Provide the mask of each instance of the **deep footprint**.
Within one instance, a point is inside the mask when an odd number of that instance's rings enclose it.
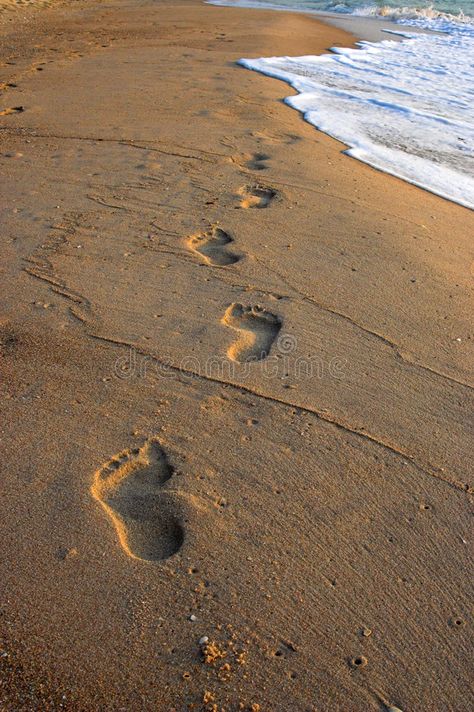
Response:
[[[0,110],[0,116],[5,116],[18,113],[22,113],[24,111],[24,107],[22,106],[16,106],[18,107],[13,107],[7,108],[3,110]]]
[[[277,192],[270,188],[257,185],[253,186],[248,186],[240,189],[239,193],[241,197],[240,206],[245,209],[250,208],[265,208],[269,206],[273,199],[277,196]]]
[[[238,332],[239,337],[236,342],[229,347],[227,354],[230,359],[242,363],[261,360],[267,357],[270,351],[271,347],[281,328],[282,323],[280,318],[259,306],[245,307],[241,304],[231,304],[224,315],[222,323]]]
[[[233,240],[230,235],[220,228],[214,227],[208,232],[193,236],[188,240],[188,244],[191,249],[197,252],[205,259],[207,263],[216,266],[227,266],[238,261],[241,258],[229,251],[226,246],[233,242]]]
[[[149,440],[139,449],[127,450],[117,455],[99,469],[95,474],[91,490],[92,495],[102,506],[114,523],[120,543],[127,554],[133,558],[148,561],[159,561],[170,557],[180,549],[184,539],[184,532],[179,520],[175,505],[171,495],[161,492],[162,485],[172,477],[173,470],[159,444],[156,440]]]

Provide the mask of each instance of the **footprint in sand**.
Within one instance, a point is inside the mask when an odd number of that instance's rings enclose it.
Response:
[[[20,106],[16,106],[18,107],[11,107],[0,111],[0,116],[5,116],[18,113],[22,113],[24,111],[24,107]]]
[[[245,209],[250,208],[265,208],[269,206],[273,199],[277,196],[277,192],[270,188],[258,185],[247,186],[240,189],[239,193],[241,197],[240,207]]]
[[[221,228],[214,227],[205,233],[201,233],[193,236],[188,240],[188,246],[194,251],[199,253],[205,260],[209,264],[215,266],[228,266],[242,259],[227,249],[228,245],[233,242],[233,238]]]
[[[243,363],[261,360],[268,356],[272,345],[280,330],[282,322],[280,318],[259,306],[245,307],[241,304],[233,304],[229,305],[221,322],[238,332],[238,340],[228,348],[227,355],[231,360]]]
[[[114,523],[120,543],[127,554],[133,558],[148,561],[159,561],[170,557],[180,549],[184,539],[184,532],[179,520],[175,502],[170,493],[161,492],[161,487],[173,476],[173,470],[157,440],[149,440],[140,448],[123,451],[101,467],[95,474],[91,490],[92,495],[102,506]]]
[[[272,157],[266,153],[258,152],[259,153],[248,154],[244,154],[232,157],[231,161],[242,167],[244,167],[253,171],[260,171],[268,169],[267,162]]]
[[[290,145],[298,142],[302,140],[301,136],[294,134],[282,134],[276,135],[263,131],[250,132],[250,135],[253,138],[259,143],[263,142],[273,144],[283,144]]]
[[[246,167],[250,169],[255,171],[259,171],[266,170],[268,167],[266,163],[270,158],[269,154],[261,153],[254,153],[251,157],[246,163]]]

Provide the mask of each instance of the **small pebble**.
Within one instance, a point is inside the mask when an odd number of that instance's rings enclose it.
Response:
[[[76,548],[72,548],[62,547],[58,550],[58,558],[63,561],[74,557],[77,556],[78,552]]]
[[[197,616],[193,614],[192,613],[189,617],[189,619],[192,623],[193,622],[197,621]]]
[[[209,642],[209,640],[208,636],[203,636],[199,639],[198,643],[201,647]]]

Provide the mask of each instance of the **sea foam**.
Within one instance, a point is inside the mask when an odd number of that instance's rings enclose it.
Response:
[[[334,48],[330,54],[320,56],[280,57],[239,60],[244,66],[288,82],[299,94],[286,99],[288,104],[303,113],[306,120],[348,146],[347,154],[377,168],[474,210],[474,29],[472,25],[450,23],[449,34],[411,34],[404,31],[402,41],[386,40],[378,43],[360,42],[357,49]],[[446,22],[443,27],[430,24],[431,29],[446,29]]]
[[[318,14],[322,13],[349,14],[368,17],[379,17],[396,20],[401,19],[409,19],[434,20],[442,19],[452,22],[468,23],[473,21],[474,5],[474,0],[434,0],[429,4],[424,2],[415,6],[398,6],[396,0],[387,0],[383,5],[379,0],[375,3],[363,0],[205,0],[209,4],[224,6],[231,6],[301,12]]]

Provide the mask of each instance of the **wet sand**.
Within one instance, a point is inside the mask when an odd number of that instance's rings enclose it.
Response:
[[[0,337],[2,420],[2,504],[0,524],[0,706],[6,710],[219,710],[357,712],[395,708],[408,712],[466,712],[474,706],[471,678],[472,483],[472,213],[342,155],[343,145],[316,131],[281,101],[292,92],[288,86],[235,65],[240,57],[317,53],[355,41],[349,34],[302,15],[212,7],[195,0],[67,3],[0,22],[2,73],[0,146],[3,193]]]

